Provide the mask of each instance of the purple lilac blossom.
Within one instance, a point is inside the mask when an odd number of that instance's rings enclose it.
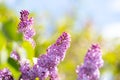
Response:
[[[35,64],[33,67],[34,72],[35,70],[35,74],[40,80],[44,80],[48,77],[49,73],[48,69],[43,67],[38,66],[40,65]]]
[[[21,79],[26,80],[34,80],[36,76],[34,70],[32,69],[28,60],[21,60],[20,63],[20,70],[22,74],[21,75]]]
[[[70,35],[65,32],[63,32],[61,36],[57,39],[56,43],[50,46],[47,50],[47,55],[55,57],[53,56],[56,56],[57,60],[58,58],[60,62],[61,61],[64,59],[65,55],[65,54],[67,50],[70,46],[70,40],[71,42]]]
[[[33,22],[33,18],[28,19],[30,18],[28,18],[29,14],[30,13],[26,10],[23,10],[19,13],[21,14],[19,26],[18,24],[18,31],[22,33],[23,33],[24,37],[25,40],[29,41],[32,45],[34,47],[35,47],[35,43],[33,39],[32,39],[35,34],[36,34],[35,31],[32,26]],[[32,41],[32,42],[31,43],[31,41]]]
[[[17,50],[16,52],[15,50],[11,52],[10,57],[13,58],[13,59],[18,61],[19,59],[20,61],[20,57],[18,53],[17,54]]]
[[[50,80],[59,80],[58,74],[58,70],[56,66],[55,68],[51,69],[50,74]]]
[[[100,48],[98,44],[93,44],[92,46],[88,51],[86,55],[84,60],[84,64],[83,64],[77,68],[77,71],[76,71],[78,75],[78,79],[76,80],[98,80],[100,75],[99,68],[101,68],[103,65],[102,54]]]
[[[6,68],[2,69],[4,70],[0,70],[0,80],[14,80],[12,75],[10,71]]]
[[[24,33],[24,38],[27,40],[31,39],[35,34],[35,31],[34,30],[30,28],[31,29],[26,30]]]
[[[36,66],[37,64],[38,71],[40,67],[40,69],[41,71],[44,71],[41,73],[44,73],[44,76],[39,76],[40,75],[41,75],[40,71],[38,75],[39,77],[39,78],[43,80],[45,80],[45,77],[49,77],[48,76],[49,73],[50,79],[51,80],[59,80],[58,77],[57,70],[57,66],[60,62],[61,61],[64,59],[65,55],[65,54],[67,50],[70,46],[70,40],[71,42],[70,35],[65,32],[63,32],[61,36],[57,39],[56,43],[50,46],[47,50],[47,54],[45,54],[39,57]],[[43,70],[41,70],[41,69],[45,69]],[[43,79],[41,78],[44,77]],[[46,73],[47,75],[45,75]]]

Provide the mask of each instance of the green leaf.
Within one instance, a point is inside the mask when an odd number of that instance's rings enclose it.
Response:
[[[0,30],[0,50],[4,47],[6,46],[6,40],[4,36]]]
[[[31,62],[34,56],[34,50],[32,46],[28,41],[24,41],[22,45],[25,50],[26,50],[27,58],[31,60]]]
[[[8,58],[8,62],[14,69],[18,71],[19,70],[19,66],[18,62],[11,58]]]
[[[15,21],[16,19],[15,20],[11,19],[9,19],[9,20],[3,23],[3,25],[2,30],[5,36],[8,40],[13,40],[17,41],[18,40],[22,40],[22,35],[17,33],[17,26],[16,28],[17,24],[17,21]]]

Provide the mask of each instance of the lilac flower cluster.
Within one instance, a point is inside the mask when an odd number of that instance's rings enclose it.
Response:
[[[10,71],[6,68],[2,69],[4,70],[0,70],[0,80],[14,80]]]
[[[29,60],[27,59],[25,60],[21,60],[20,63],[20,67],[21,75],[20,80],[35,80],[36,76],[37,78],[36,73],[31,66]]]
[[[100,69],[103,65],[102,54],[100,50],[100,48],[98,44],[93,44],[92,46],[88,51],[86,55],[84,60],[84,64],[83,64],[77,68],[78,79],[76,80],[98,80],[99,78],[100,73],[99,72],[99,67]]]
[[[27,59],[24,60],[20,58],[20,57],[16,50],[12,51],[12,52],[10,56],[12,59],[13,57],[13,59],[18,61],[20,65],[21,77],[18,79],[23,80],[36,80],[34,79],[39,78],[41,80],[45,80],[49,75],[50,79],[51,80],[59,80],[58,75],[57,65],[64,59],[65,55],[65,54],[67,50],[70,46],[70,40],[71,42],[70,35],[68,33],[64,32],[63,32],[61,36],[57,39],[56,43],[55,43],[52,45],[47,49],[47,53],[40,56],[41,57],[36,58],[36,61],[33,66],[31,66],[29,60]]]
[[[56,43],[50,46],[47,50],[47,54],[43,55],[38,58],[37,63],[35,67],[36,68],[38,69],[38,74],[40,74],[40,76],[37,76],[42,80],[43,80],[49,75],[50,76],[50,80],[58,80],[57,67],[57,66],[60,62],[61,61],[64,59],[66,51],[70,46],[70,41],[71,41],[70,37],[67,33],[63,32],[63,34],[57,39]],[[42,68],[42,72],[41,70]]]
[[[33,22],[33,18],[28,19],[30,18],[28,18],[29,14],[30,13],[26,10],[23,10],[19,13],[21,14],[19,26],[18,24],[18,31],[22,33],[23,33],[24,37],[24,39],[29,41],[34,47],[35,45],[35,43],[33,39],[32,38],[35,34],[35,32],[33,28],[32,27]]]

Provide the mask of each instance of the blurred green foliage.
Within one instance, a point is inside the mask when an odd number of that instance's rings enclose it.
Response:
[[[112,73],[113,77],[114,80],[120,80],[120,44],[112,44],[109,48],[105,46],[109,44],[110,43],[107,43],[105,39],[98,33],[93,29],[91,21],[86,22],[86,23],[81,30],[77,31],[74,30],[75,18],[75,16],[71,17],[69,16],[65,17],[63,22],[60,24],[56,24],[56,27],[52,27],[54,28],[54,31],[51,33],[47,33],[52,35],[46,38],[44,34],[46,30],[42,24],[37,25],[36,23],[34,24],[36,32],[37,33],[35,37],[34,38],[36,42],[36,46],[35,49],[33,49],[30,43],[22,39],[22,34],[21,34],[17,32],[17,28],[19,21],[19,16],[13,11],[2,4],[1,6],[0,4],[0,69],[4,68],[5,67],[9,68],[12,73],[17,80],[20,74],[19,71],[19,65],[15,61],[10,58],[9,59],[10,53],[11,51],[15,49],[21,54],[25,54],[22,56],[24,56],[32,61],[33,56],[34,57],[37,57],[42,54],[46,53],[46,49],[52,44],[54,43],[57,38],[61,33],[65,31],[69,33],[70,33],[72,41],[71,42],[71,46],[67,52],[66,56],[63,62],[58,66],[59,70],[59,72],[60,80],[75,80],[77,76],[75,70],[76,70],[76,66],[82,63],[84,59],[84,55],[86,54],[87,50],[93,42],[94,43],[99,43],[101,46],[103,52],[104,66],[100,71],[101,71],[101,75],[105,76],[104,75],[106,71],[110,71]]]

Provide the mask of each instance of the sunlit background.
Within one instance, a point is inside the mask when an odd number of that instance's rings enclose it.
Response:
[[[60,34],[65,31],[71,34],[72,42],[71,41],[71,46],[67,52],[65,59],[58,67],[59,71],[59,75],[61,80],[76,80],[77,75],[76,74],[75,70],[77,65],[81,64],[83,62],[85,53],[92,43],[100,43],[103,54],[104,63],[104,67],[100,69],[101,75],[101,76],[100,80],[120,80],[120,0],[0,0],[0,69],[4,67],[8,67],[15,74],[13,74],[16,79],[17,79],[20,74],[19,72],[18,74],[18,65],[9,58],[10,53],[13,49],[17,49],[20,53],[25,53],[27,58],[29,58],[32,62],[32,58],[40,55],[46,52],[47,47],[55,42],[55,41]],[[37,44],[36,48],[34,50],[32,47],[28,42],[22,39],[22,35],[17,32],[17,28],[19,21],[19,16],[20,16],[19,12],[24,9],[29,10],[31,14],[31,15],[34,19],[34,26],[37,33],[35,37],[34,38]]]

